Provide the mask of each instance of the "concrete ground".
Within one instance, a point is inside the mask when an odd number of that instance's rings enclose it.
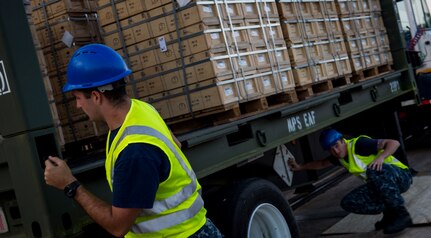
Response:
[[[349,234],[322,235],[323,232],[345,217],[348,213],[343,210],[339,205],[341,198],[351,190],[363,183],[358,177],[350,176],[323,193],[319,195],[300,207],[294,210],[294,214],[296,218],[301,234],[303,238],[323,237],[362,238],[393,237],[416,237],[420,238],[425,237],[431,237],[431,224],[410,227],[397,234],[390,235],[386,235],[381,231],[375,231],[363,233]],[[407,151],[410,167],[421,173],[426,173],[431,171],[431,133],[428,132],[420,138],[416,138],[406,142]]]

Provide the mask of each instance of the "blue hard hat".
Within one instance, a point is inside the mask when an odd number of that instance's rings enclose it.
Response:
[[[125,62],[117,52],[107,46],[100,44],[89,44],[80,48],[74,53],[69,62],[67,68],[67,81],[63,88],[63,92],[66,92],[74,90],[97,87],[109,84],[124,78],[132,72],[127,66]]]
[[[342,134],[337,131],[333,129],[324,129],[326,130],[322,131],[319,138],[320,144],[321,145],[323,149],[328,150],[337,143],[337,141],[343,138]]]

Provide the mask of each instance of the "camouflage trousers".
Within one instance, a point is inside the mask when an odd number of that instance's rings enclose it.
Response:
[[[218,229],[212,222],[208,217],[207,219],[206,224],[194,234],[189,237],[190,238],[222,238],[223,236]]]
[[[382,170],[380,171],[368,169],[366,173],[367,177],[366,184],[359,186],[345,196],[341,202],[341,207],[347,211],[359,214],[378,214],[389,208],[404,206],[404,198],[400,195],[408,190],[412,182],[412,176],[409,169],[402,169],[393,165],[383,164]]]

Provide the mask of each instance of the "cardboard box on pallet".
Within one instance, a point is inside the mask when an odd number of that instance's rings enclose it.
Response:
[[[72,101],[65,103],[61,101],[59,101],[55,103],[57,110],[57,111],[60,116],[60,120],[61,124],[74,123],[77,121],[87,120],[88,116],[86,115],[82,109],[78,109],[76,106],[74,101]]]
[[[338,18],[326,18],[322,19],[317,19],[295,20],[287,20],[283,22],[282,27],[285,38],[288,42],[296,43],[300,43],[304,41],[308,41],[312,39],[319,38],[325,39],[332,38],[337,36],[341,36],[343,32],[342,32],[340,23]]]
[[[371,7],[368,2],[368,0],[337,0],[337,5],[339,14],[344,15],[352,16],[363,13],[370,12],[371,8]]]
[[[364,52],[366,53],[363,54],[364,58],[365,66],[367,68],[372,68],[381,65],[380,57],[380,53],[378,48],[373,48],[375,49],[370,49]]]
[[[149,24],[145,21],[147,21],[147,17],[143,14],[139,14],[130,18],[120,21],[120,31],[118,28],[117,24],[115,23],[103,26],[101,32],[102,36],[105,40],[105,44],[116,50],[122,48],[122,40],[124,40],[126,45],[127,46],[144,41],[149,40],[151,36],[150,33]]]
[[[347,56],[348,53],[347,48],[345,42],[343,38],[333,38],[333,39],[321,41],[316,43],[318,47],[318,51],[319,58],[320,60],[331,59],[335,57],[333,56],[344,57],[342,56]]]
[[[337,78],[342,77],[351,73],[352,69],[350,65],[349,57],[346,56],[342,57],[335,56],[331,59],[323,60],[306,64],[294,66],[292,71],[294,76],[296,86],[303,86],[311,84],[316,82],[328,80],[333,78]]]
[[[143,98],[141,99],[152,104],[161,113],[162,117],[166,119],[204,110],[238,101],[239,89],[238,85],[230,81],[218,81],[218,79],[212,79],[197,84],[189,85],[189,87],[177,89]]]
[[[43,22],[46,20],[51,19],[58,16],[66,14],[78,14],[94,12],[96,11],[96,3],[92,0],[52,0],[50,1],[39,1],[36,7],[34,7],[32,15],[34,15],[33,20],[34,24],[38,24]]]
[[[310,42],[304,42],[304,44],[294,44],[290,45],[289,50],[288,48],[290,58],[292,59],[292,65],[300,65],[304,64],[308,62],[314,62],[322,60],[332,59],[335,57],[343,56],[347,55],[347,50],[344,41],[340,38],[336,39],[330,40],[322,40],[316,39],[316,41]]]
[[[309,44],[291,44],[288,50],[290,59],[292,60],[292,65],[296,66],[305,64],[309,61],[311,61],[315,60],[314,56],[318,55],[317,45]]]
[[[360,71],[366,69],[366,67],[363,55],[360,53],[353,53],[349,56],[351,60],[351,65],[352,71]]]
[[[313,31],[316,36],[317,37],[322,39],[337,38],[338,36],[342,36],[343,33],[342,28],[340,22],[338,18],[323,18],[321,19],[316,19],[314,20],[312,25]]]
[[[43,50],[45,57],[45,59],[47,66],[48,73],[57,72],[55,73],[65,72],[67,64],[74,53],[80,46],[76,45],[69,48],[65,46],[62,42],[60,42],[52,46],[44,48]]]
[[[382,64],[383,65],[388,64],[386,65],[391,65],[393,64],[393,60],[391,51],[389,50],[384,50],[380,51],[380,58],[381,58],[380,60]]]
[[[368,29],[367,20],[366,22],[367,17],[344,17],[340,19],[343,30],[344,35],[352,35],[364,33],[367,33]]]
[[[122,1],[124,2],[118,2],[113,5],[114,6],[108,5],[106,5],[106,6],[102,8],[98,8],[97,13],[99,17],[99,24],[100,26],[104,26],[115,22],[117,18],[120,21],[124,19],[129,16],[127,9],[126,1]]]
[[[72,21],[67,15],[63,15],[52,19],[48,21],[48,24],[43,23],[38,25],[37,28],[38,35],[42,48],[62,41],[63,37],[66,32],[76,41],[91,41],[97,37],[98,32],[97,23],[95,19],[88,18],[84,18],[77,19]]]
[[[386,30],[381,13],[371,13],[371,17],[370,15],[371,20],[371,24],[374,31],[379,32],[386,32]]]
[[[311,2],[302,2],[290,0],[281,0],[277,2],[278,10],[280,14],[280,18],[283,20],[292,20],[305,19],[309,19],[313,18],[311,6]]]
[[[272,68],[279,70],[290,66],[288,55],[279,21],[275,2],[250,3],[232,2],[210,2],[196,1],[173,11],[173,5],[169,3],[153,9],[139,13],[139,15],[146,14],[147,19],[130,24],[130,16],[120,20],[121,33],[130,28],[145,24],[148,26],[150,38],[141,42],[134,41],[129,39],[122,39],[116,24],[107,24],[102,21],[105,39],[125,57],[133,71],[133,83],[128,88],[128,92],[137,96],[156,103],[165,116],[174,117],[212,106],[218,106],[235,101],[248,100],[259,97],[265,94],[277,92],[276,88],[284,86],[293,86],[288,82],[292,80],[291,72],[286,72],[275,75],[273,80],[262,81],[262,77],[255,77],[257,70]],[[258,30],[259,41],[250,41],[250,33],[254,29]],[[218,82],[213,86],[202,87],[203,82],[212,81]],[[250,4],[256,5],[250,12]],[[247,20],[243,19],[247,10]],[[183,94],[187,90],[191,95]],[[262,19],[252,18],[262,16]],[[126,52],[121,51],[125,46]],[[132,35],[126,32],[126,36]],[[269,87],[263,87],[269,83]],[[119,44],[115,47],[114,42]]]
[[[270,68],[259,70],[258,79],[259,87],[259,91],[264,95],[271,95],[291,90],[295,87],[295,84],[291,68]]]
[[[306,1],[300,2],[302,1],[285,0],[281,0],[277,2],[281,20],[286,20],[311,19],[327,18],[336,17],[337,13],[336,4],[334,0],[322,1],[314,0],[316,1]]]
[[[241,3],[243,15],[245,19],[250,18],[254,19],[267,18],[278,18],[278,12],[276,3],[275,2],[245,2]]]
[[[314,72],[312,72],[312,68],[307,65],[303,65],[299,66],[294,66],[292,71],[294,76],[295,82],[295,86],[299,86],[311,84],[313,81],[314,76]]]
[[[106,134],[108,130],[106,126],[106,125],[86,120],[87,121],[76,122],[78,123],[70,124],[60,125],[61,130],[63,134],[64,142],[64,144],[75,142],[89,138],[97,136],[101,136]]]

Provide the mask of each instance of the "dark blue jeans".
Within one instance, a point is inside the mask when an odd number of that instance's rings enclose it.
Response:
[[[366,173],[367,177],[366,184],[359,186],[344,197],[341,202],[341,207],[347,211],[359,214],[378,214],[389,208],[404,206],[404,200],[401,194],[408,190],[412,182],[412,176],[409,169],[402,169],[393,165],[383,164],[382,170],[379,171],[368,169]]]

